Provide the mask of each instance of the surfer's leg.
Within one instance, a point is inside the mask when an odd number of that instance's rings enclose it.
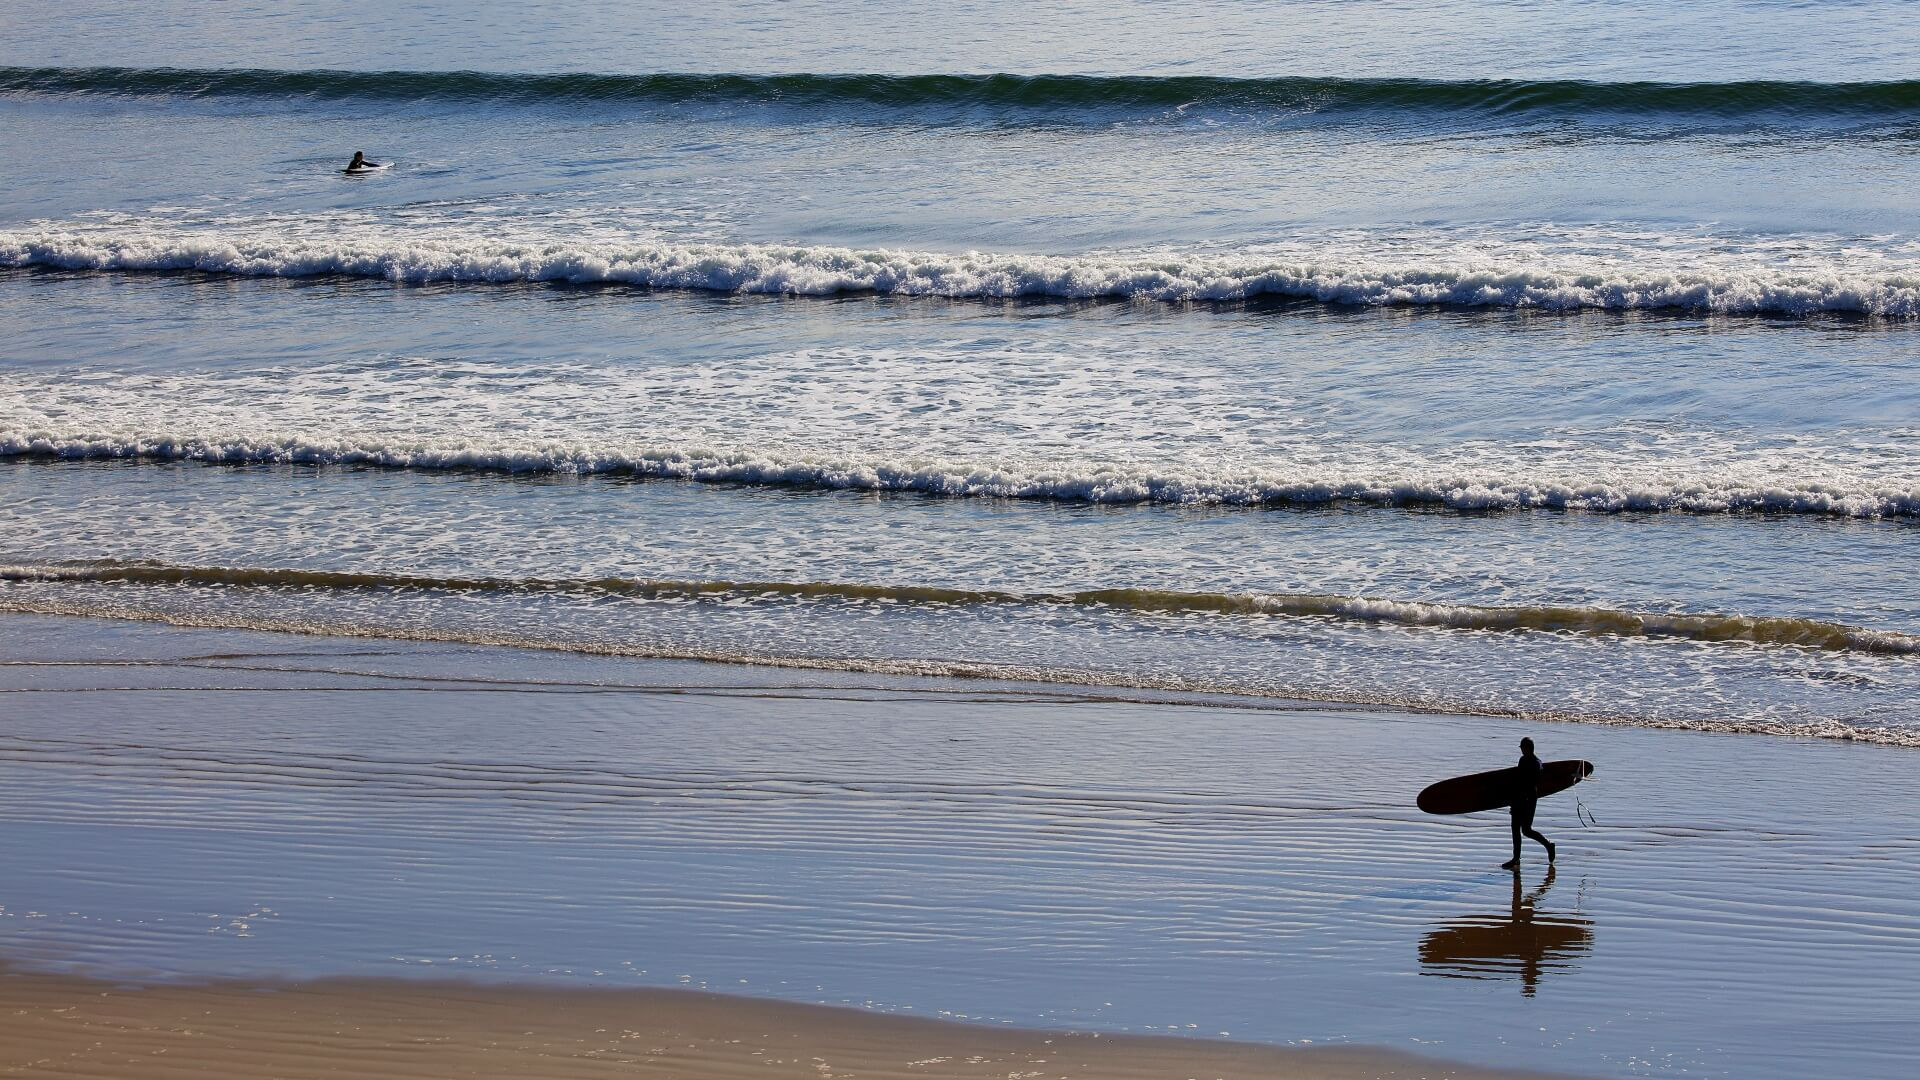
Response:
[[[1543,846],[1546,850],[1549,862],[1553,862],[1555,855],[1555,849],[1553,844],[1540,833],[1529,827],[1524,830],[1526,836],[1531,838]]]
[[[1521,853],[1521,847],[1522,825],[1517,814],[1510,814],[1510,824],[1512,839],[1513,854],[1510,861],[1502,865],[1503,870],[1516,868],[1519,864]]]
[[[1553,862],[1555,853],[1553,844],[1533,828],[1534,806],[1528,806],[1523,809],[1517,808],[1513,816],[1514,828],[1514,842],[1517,860],[1522,833],[1540,844],[1547,850],[1549,862]]]

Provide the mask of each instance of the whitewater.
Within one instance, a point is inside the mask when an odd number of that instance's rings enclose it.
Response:
[[[1575,310],[1695,310],[1726,314],[1854,313],[1905,320],[1920,318],[1920,273],[1904,268],[1876,269],[1892,261],[1879,251],[1867,263],[1802,241],[1788,253],[1761,247],[1744,260],[1675,258],[1652,243],[1629,259],[1584,256],[1547,246],[1482,242],[1420,257],[1391,249],[1413,247],[1399,239],[1382,252],[1321,239],[1300,241],[1256,254],[1093,254],[1081,256],[926,252],[810,246],[615,241],[504,243],[475,236],[410,236],[407,230],[317,220],[283,227],[154,228],[131,223],[0,230],[0,266],[129,272],[196,272],[268,277],[354,276],[411,284],[549,282],[812,296],[852,293],[995,299],[1032,297],[1207,302],[1283,297],[1352,305],[1437,305]]]
[[[1542,509],[1596,512],[1791,513],[1866,518],[1920,516],[1920,482],[1856,478],[1853,483],[1783,479],[1773,470],[1616,469],[1619,475],[1579,477],[1482,465],[1479,474],[1443,462],[1405,473],[1304,466],[1244,471],[1111,464],[1041,465],[733,450],[700,445],[538,443],[488,445],[475,439],[411,440],[146,433],[65,432],[0,427],[0,456],[90,460],[186,461],[233,465],[268,464],[624,476],[709,483],[927,494],[934,496],[1237,506],[1306,506],[1344,502],[1392,506],[1430,505],[1474,511]]]

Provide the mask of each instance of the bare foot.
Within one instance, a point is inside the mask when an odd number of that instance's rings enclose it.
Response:
[[[1520,865],[1518,857],[1501,864],[1501,869],[1517,869]]]

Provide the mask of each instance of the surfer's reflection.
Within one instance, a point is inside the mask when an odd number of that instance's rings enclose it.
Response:
[[[1524,892],[1519,871],[1513,873],[1511,912],[1507,918],[1491,917],[1456,920],[1428,933],[1420,944],[1420,960],[1424,974],[1483,979],[1519,978],[1523,993],[1531,997],[1543,972],[1571,967],[1571,960],[1591,950],[1590,920],[1538,912],[1537,904],[1554,883],[1555,871],[1550,864],[1544,879],[1531,893]]]

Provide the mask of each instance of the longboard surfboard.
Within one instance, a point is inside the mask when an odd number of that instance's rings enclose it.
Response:
[[[1417,797],[1417,807],[1425,812],[1440,815],[1462,814],[1499,808],[1510,804],[1518,774],[1517,766],[1451,778],[1428,786]],[[1536,787],[1536,797],[1543,798],[1571,787],[1593,774],[1594,768],[1591,762],[1579,759],[1566,759],[1542,763]]]

